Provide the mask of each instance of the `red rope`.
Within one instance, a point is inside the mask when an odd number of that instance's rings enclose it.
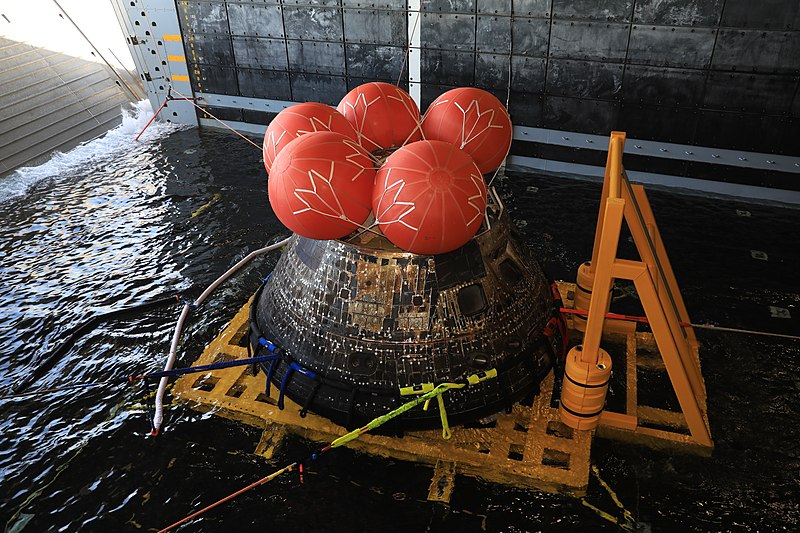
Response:
[[[150,125],[155,119],[163,108],[165,107],[167,103],[170,99],[168,96],[161,105],[156,111],[151,119],[147,123],[141,131],[135,138],[137,142],[141,136]]]
[[[605,313],[605,318],[620,320],[631,321],[650,324],[647,316],[641,316],[627,315],[615,313]],[[584,310],[575,309],[561,308],[559,312],[566,314],[571,314],[583,316],[588,316],[589,312]],[[678,325],[685,327],[694,326],[696,325],[686,322],[679,322]]]
[[[229,495],[206,507],[160,530],[158,533],[164,533],[181,525],[214,508],[248,491],[273,479],[283,472],[289,471],[299,464],[295,462],[282,469],[262,478],[251,484]]]

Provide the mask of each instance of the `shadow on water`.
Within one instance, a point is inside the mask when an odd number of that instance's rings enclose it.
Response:
[[[265,176],[255,149],[230,134],[184,130],[137,144],[111,158],[99,158],[34,184],[24,195],[0,201],[0,384],[5,392],[86,315],[205,285],[250,251],[286,233],[268,208]],[[0,518],[13,531],[98,531],[160,528],[253,481],[293,458],[305,456],[313,444],[292,438],[272,462],[253,454],[260,431],[181,407],[172,407],[164,435],[149,439],[144,388],[119,387],[49,395],[0,403]],[[592,458],[629,508],[654,531],[752,531],[797,530],[800,463],[797,396],[800,391],[799,343],[702,331],[702,354],[712,431],[717,446],[713,458],[705,459],[597,440]],[[184,528],[188,531],[276,527],[292,531],[611,531],[616,528],[572,498],[498,486],[459,476],[450,507],[426,502],[430,469],[340,450],[311,466],[303,484],[293,473],[240,497]],[[649,195],[693,320],[798,335],[798,285],[792,281],[799,254],[800,210],[652,191]],[[514,173],[500,186],[529,244],[554,277],[570,280],[590,252],[599,191],[596,183]],[[131,321],[107,323],[82,339],[39,385],[58,386],[155,369],[162,366],[178,307],[154,312]],[[269,256],[226,285],[194,316],[179,353],[188,366],[258,285],[278,258]],[[592,482],[588,498],[609,511],[614,508],[603,491]],[[769,306],[788,309],[792,318],[772,318]],[[769,261],[752,259],[750,249],[766,252]],[[633,253],[630,244],[623,240],[624,253]]]

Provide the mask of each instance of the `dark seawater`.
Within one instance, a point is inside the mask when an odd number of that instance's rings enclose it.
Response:
[[[122,145],[73,165],[65,164],[34,180],[0,179],[0,394],[7,394],[69,330],[90,315],[185,290],[190,298],[247,253],[287,234],[269,210],[259,151],[231,134],[185,130],[151,135],[145,143],[133,143],[134,127]],[[161,528],[310,452],[316,445],[291,437],[272,462],[253,454],[261,432],[256,429],[172,405],[161,437],[150,439],[144,388],[119,386],[0,401],[0,517],[7,531],[147,531]],[[800,527],[800,342],[699,330],[715,452],[708,459],[596,439],[592,460],[625,504],[649,531],[797,531]],[[459,475],[450,507],[426,502],[430,468],[366,456],[343,448],[312,465],[303,484],[291,473],[244,495],[184,527],[183,531],[613,531],[618,529],[573,498],[488,484]],[[693,321],[799,335],[800,289],[798,282],[800,210],[653,190],[649,196]],[[578,265],[590,255],[600,185],[592,182],[514,173],[499,186],[514,217],[553,277],[573,280]],[[103,325],[87,335],[37,384],[54,387],[159,369],[163,365],[178,306]],[[194,313],[179,351],[180,365],[188,365],[252,293],[278,259],[273,255],[256,261]],[[613,514],[619,514],[606,492],[592,478],[587,501]],[[771,318],[769,305],[788,309],[792,318]],[[751,249],[766,252],[769,261],[752,259]],[[218,200],[195,217],[191,216],[218,195]],[[632,253],[629,242],[623,240],[624,253]]]

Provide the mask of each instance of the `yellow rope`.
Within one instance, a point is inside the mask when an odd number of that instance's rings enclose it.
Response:
[[[588,502],[584,499],[581,499],[581,503],[586,507],[594,511],[597,515],[606,520],[613,523],[619,527],[627,531],[634,531],[633,525],[636,521],[632,513],[625,508],[615,491],[601,478],[599,470],[596,465],[591,465],[591,471],[601,485],[606,491],[616,505],[622,512],[622,520],[599,508]]]
[[[594,511],[597,515],[606,520],[610,522],[627,531],[634,531],[633,527],[627,523],[620,523],[620,520],[616,517],[602,510],[590,503],[583,499],[582,498],[581,502],[584,506]]]
[[[601,485],[608,493],[612,499],[619,509],[623,510],[623,516],[627,522],[634,522],[632,513],[627,510],[622,503],[613,489],[601,478],[599,470],[596,465],[592,465],[592,472],[595,476]]]

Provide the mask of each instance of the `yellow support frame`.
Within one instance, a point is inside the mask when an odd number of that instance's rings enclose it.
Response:
[[[710,449],[713,445],[706,413],[706,392],[697,355],[697,341],[675,277],[643,187],[629,182],[622,163],[626,133],[612,131],[590,268],[594,275],[594,282],[586,326],[581,360],[588,363],[596,362],[606,319],[605,315],[614,279],[624,279],[633,281],[649,321],[656,343],[680,405],[690,436],[639,426],[639,405],[629,402],[626,413],[604,412],[600,419],[600,428],[629,431],[648,437],[691,443]],[[620,260],[616,256],[623,220],[628,224],[641,261]],[[628,368],[628,382],[635,390],[636,365]]]

